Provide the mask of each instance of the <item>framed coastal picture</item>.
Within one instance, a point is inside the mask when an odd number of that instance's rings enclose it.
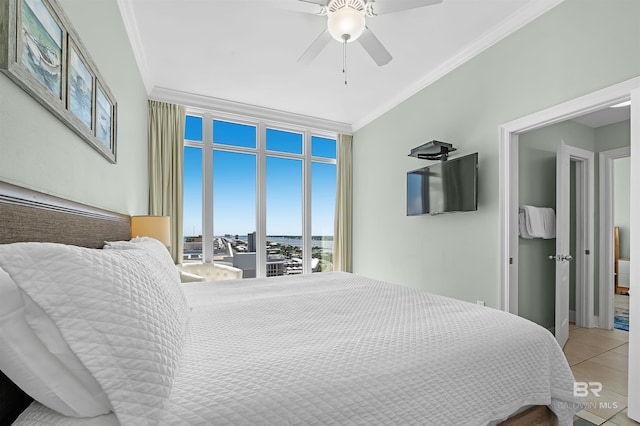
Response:
[[[113,95],[92,59],[89,51],[84,45],[57,0],[0,0],[0,70],[83,139],[110,162],[116,163],[117,143],[117,104]]]
[[[79,118],[89,129],[93,129],[93,76],[78,53],[73,43],[70,42],[68,66],[68,80],[67,84],[68,90],[68,104],[69,110]]]
[[[97,87],[96,106],[96,136],[106,147],[110,147],[112,138],[111,136],[113,132],[113,120],[114,105],[108,98],[100,86]]]
[[[22,0],[21,11],[21,32],[22,36],[21,49],[21,63],[47,88],[57,97],[61,98],[62,88],[62,55],[64,36],[62,28],[49,9],[42,0]]]

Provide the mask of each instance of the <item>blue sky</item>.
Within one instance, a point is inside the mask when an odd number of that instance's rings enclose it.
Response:
[[[256,154],[233,152],[214,149],[213,158],[214,180],[214,235],[246,235],[255,230],[256,194]],[[267,235],[302,235],[302,160],[266,156],[266,171]],[[332,235],[335,200],[336,165],[312,162],[312,235]],[[185,147],[184,212],[184,236],[200,235],[202,231],[202,149],[193,147]],[[214,120],[214,143],[251,148],[256,148],[256,127]],[[302,135],[267,128],[267,150],[302,154]],[[335,158],[336,153],[335,140],[312,137],[312,156]],[[202,141],[202,118],[187,116],[185,139]]]

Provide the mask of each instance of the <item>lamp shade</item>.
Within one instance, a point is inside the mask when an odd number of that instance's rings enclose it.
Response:
[[[340,42],[352,42],[361,36],[365,28],[365,17],[363,13],[350,7],[343,7],[329,14],[328,19],[328,29],[333,38]]]
[[[133,237],[150,237],[158,240],[163,243],[167,247],[171,245],[170,230],[170,216],[131,216],[131,233]]]

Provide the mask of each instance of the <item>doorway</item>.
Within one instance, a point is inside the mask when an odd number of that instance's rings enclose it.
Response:
[[[500,257],[501,303],[502,309],[518,315],[518,223],[518,138],[522,133],[564,121],[626,101],[631,99],[631,146],[640,150],[640,77],[631,79],[592,93],[529,115],[500,126],[499,211],[500,235]],[[640,363],[630,363],[628,372],[629,400],[628,414],[630,418],[640,419]],[[629,345],[629,359],[640,359],[640,317],[632,314],[630,320]],[[640,157],[632,157],[631,180],[631,192],[637,192],[636,186],[640,180]],[[640,218],[640,199],[631,198],[631,223]],[[630,238],[632,249],[640,246],[640,227],[632,227]],[[640,293],[631,291],[630,310],[640,312]],[[635,276],[640,276],[640,268],[632,263],[630,272],[632,284]]]
[[[615,207],[616,201],[615,192],[615,165],[618,160],[630,158],[630,146],[601,152],[599,156],[600,172],[600,261],[600,273],[599,280],[600,284],[599,323],[600,328],[610,330],[614,327],[615,304],[615,283],[620,277],[616,267],[616,250],[614,229],[616,225]],[[623,231],[628,239],[631,231],[623,225]],[[625,248],[623,258],[630,256]],[[627,197],[631,196],[627,188]],[[622,257],[618,253],[618,258]]]
[[[599,259],[600,255],[593,241],[593,225],[585,226],[585,218],[594,218],[594,206],[586,207],[584,200],[593,199],[593,192],[586,189],[594,183],[594,173],[584,173],[593,162],[594,153],[623,143],[629,145],[629,116],[624,114],[609,121],[590,119],[576,119],[521,134],[519,140],[520,203],[541,201],[556,209],[557,226],[554,240],[519,240],[519,293],[525,307],[531,309],[532,298],[526,294],[539,291],[541,287],[547,287],[547,297],[532,309],[547,308],[549,321],[555,321],[553,331],[577,380],[582,382],[585,378],[603,385],[603,396],[596,401],[590,401],[584,411],[578,414],[596,424],[604,423],[608,419],[620,420],[626,418],[627,395],[628,333],[617,330],[607,331],[591,327],[599,322],[588,323],[593,316],[593,291],[583,291],[586,287],[585,278],[594,279],[593,268],[584,269],[580,262]],[[527,281],[523,270],[531,269],[531,246],[543,246],[535,269],[546,269],[546,281]],[[625,159],[614,159],[613,164],[613,184],[622,179],[616,174],[624,168],[615,164]],[[554,253],[554,262],[550,264],[543,263],[544,250]],[[569,271],[573,282],[568,295],[566,291],[566,276]],[[565,280],[558,280],[562,285],[556,285],[555,304],[553,298],[554,282],[565,273]],[[623,225],[630,220],[625,219],[614,216],[613,223]],[[630,208],[616,205],[612,210],[619,213]],[[572,301],[573,305],[573,318],[565,311]],[[532,193],[547,196],[542,199],[529,198]],[[531,319],[520,304],[520,315]],[[574,256],[570,262],[563,260],[566,253]],[[620,201],[615,191],[609,191],[614,200]],[[531,180],[531,169],[536,171],[535,177],[545,177]],[[556,305],[555,319],[549,305]],[[586,296],[591,296],[591,302],[582,300]],[[570,185],[561,184],[561,180],[570,181]],[[564,246],[556,243],[565,238]],[[572,145],[579,145],[588,149],[579,149]],[[585,313],[589,314],[586,319],[580,317]],[[561,143],[564,138],[568,144]]]
[[[519,227],[525,219],[525,212],[552,214],[551,222],[557,224],[555,231],[550,234],[537,237],[525,234],[518,237],[518,314],[548,329],[555,334],[562,347],[567,340],[570,320],[582,327],[591,327],[593,309],[594,183],[594,130],[578,122],[568,121],[521,134],[519,140],[519,204],[521,212]]]

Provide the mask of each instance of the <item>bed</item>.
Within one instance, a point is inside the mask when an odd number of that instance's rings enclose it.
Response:
[[[4,184],[0,191],[14,194],[10,197],[0,195],[0,214],[15,219],[3,221],[0,242],[45,241],[68,244],[16,244],[0,246],[0,265],[30,298],[47,313],[74,354],[98,385],[94,394],[96,405],[93,418],[66,417],[21,393],[6,376],[0,382],[0,405],[5,420],[17,415],[16,425],[243,424],[393,424],[475,425],[496,424],[505,420],[511,424],[532,424],[521,418],[537,406],[549,407],[555,416],[544,421],[569,425],[583,401],[573,396],[573,377],[559,346],[548,331],[519,317],[491,309],[352,274],[336,272],[287,277],[181,284],[154,242],[122,235],[128,218],[78,206],[50,209],[42,207],[64,202]],[[48,226],[35,236],[7,228],[24,228],[25,211],[15,214],[15,209],[34,209],[33,200],[38,200],[36,221],[46,223],[53,212],[58,230],[70,215],[73,220],[96,220],[120,231],[86,241],[57,241],[60,236],[46,237]],[[106,241],[116,241],[103,250],[95,250]],[[63,238],[76,233],[71,226]]]

